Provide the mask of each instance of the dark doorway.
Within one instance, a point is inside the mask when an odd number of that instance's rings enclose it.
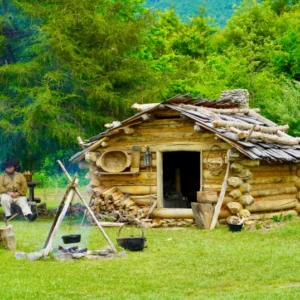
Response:
[[[163,152],[163,194],[164,198],[163,203],[163,207],[168,208],[191,208],[191,202],[197,202],[197,193],[200,189],[200,152],[190,152],[182,151],[180,152]]]

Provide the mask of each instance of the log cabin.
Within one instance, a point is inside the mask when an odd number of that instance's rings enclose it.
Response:
[[[193,98],[189,94],[177,96],[160,103],[135,104],[131,107],[139,112],[125,121],[106,124],[106,131],[85,141],[77,138],[83,150],[75,154],[70,160],[79,163],[80,168],[89,169],[86,176],[90,181],[92,196],[92,207],[96,213],[106,212],[124,211],[123,216],[149,221],[153,227],[171,224],[181,225],[193,222],[194,216],[191,203],[199,202],[209,206],[218,219],[224,219],[239,212],[251,220],[270,218],[279,214],[297,214],[300,210],[300,139],[287,134],[288,125],[279,126],[259,114],[259,109],[249,108],[249,94],[247,90],[239,89],[222,92],[219,100],[208,100],[200,98]]]

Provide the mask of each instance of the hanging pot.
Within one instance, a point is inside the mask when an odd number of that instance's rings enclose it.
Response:
[[[81,235],[79,234],[70,234],[72,235],[68,235],[62,236],[62,237],[64,244],[79,243],[81,240]]]
[[[142,231],[142,236],[134,236],[120,237],[120,233],[125,224],[121,227],[120,228],[118,234],[117,242],[119,246],[125,249],[127,249],[131,251],[140,251],[144,249],[145,247],[146,238],[144,236],[144,232],[142,227],[140,227]]]

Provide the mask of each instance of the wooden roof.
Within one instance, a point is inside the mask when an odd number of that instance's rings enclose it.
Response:
[[[250,158],[255,159],[278,162],[300,162],[300,138],[296,138],[289,135],[284,132],[289,126],[278,126],[274,123],[260,115],[258,109],[240,108],[239,99],[233,97],[225,98],[218,100],[208,100],[200,98],[193,98],[188,94],[174,97],[161,103],[138,105],[139,109],[145,109],[131,117],[121,122],[114,122],[109,129],[98,135],[91,138],[82,144],[85,149],[75,154],[70,160],[74,162],[82,160],[85,152],[92,151],[99,147],[101,142],[104,138],[118,133],[126,127],[133,126],[143,122],[145,115],[157,110],[171,110],[178,111],[184,117],[194,120],[197,125],[215,133],[216,137],[226,142]]]

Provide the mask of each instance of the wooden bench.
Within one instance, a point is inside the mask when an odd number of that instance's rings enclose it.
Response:
[[[29,192],[28,203],[33,213],[38,213],[37,208],[37,203],[39,203],[41,202],[41,198],[37,197],[34,196],[34,189],[37,185],[41,185],[43,183],[40,181],[28,181],[27,184],[29,188]]]

